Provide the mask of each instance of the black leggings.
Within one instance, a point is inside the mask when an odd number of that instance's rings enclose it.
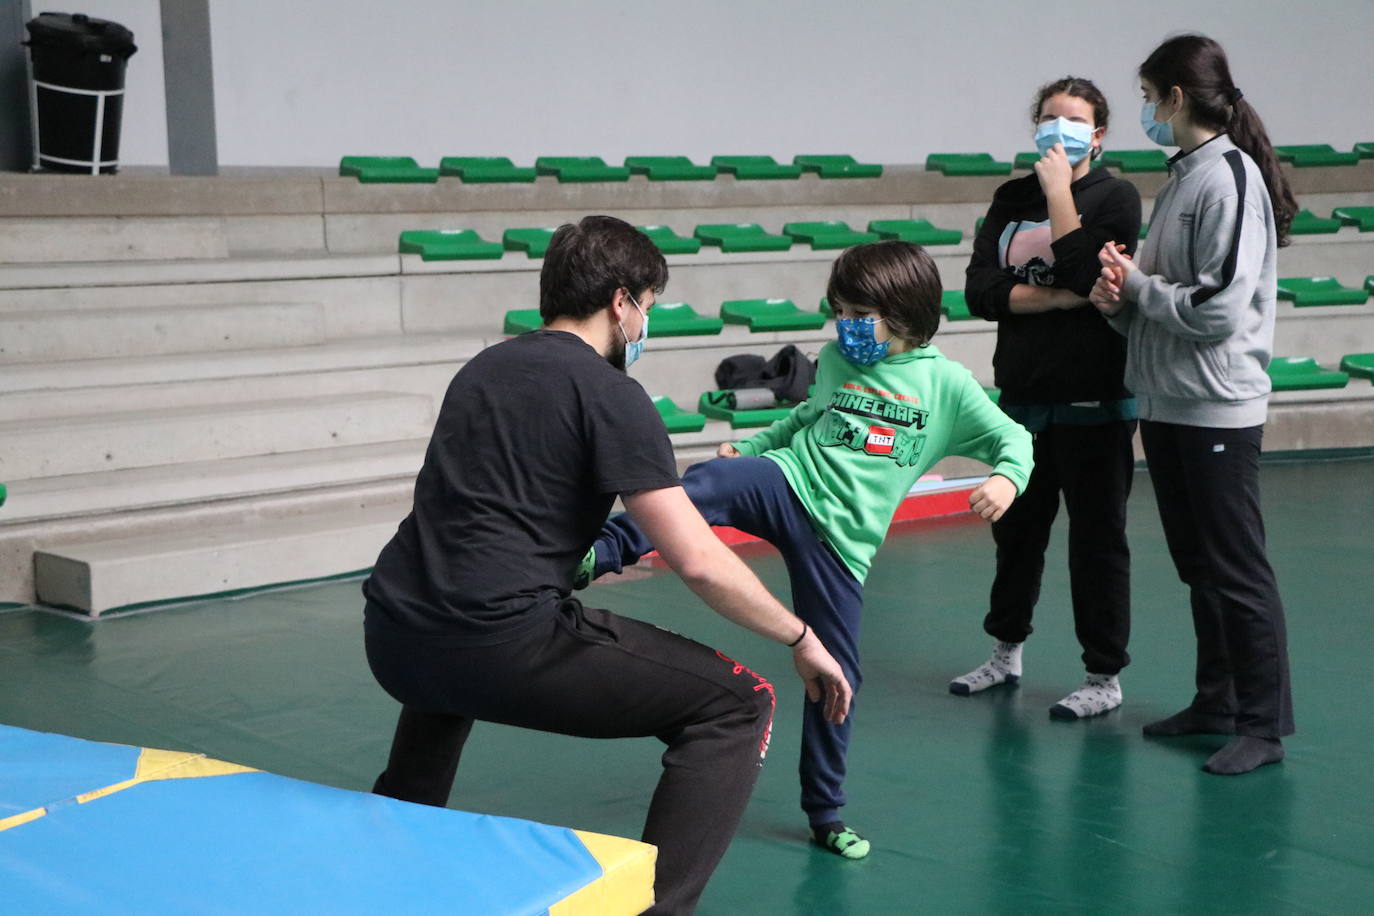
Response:
[[[772,686],[762,677],[710,648],[667,631],[568,599],[555,617],[514,640],[494,646],[445,648],[427,643],[421,634],[409,639],[370,629],[365,640],[369,664],[380,685],[403,705],[386,770],[379,777],[373,791],[396,799],[446,806],[462,750],[475,719],[577,736],[603,738],[655,736],[666,744],[662,774],[650,805],[642,839],[658,847],[655,913],[690,913],[730,842],[755,783],[767,749],[775,703]]]

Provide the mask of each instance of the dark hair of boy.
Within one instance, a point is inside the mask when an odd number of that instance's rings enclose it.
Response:
[[[1214,40],[1198,34],[1185,34],[1168,39],[1152,52],[1137,72],[1163,96],[1177,85],[1190,102],[1191,118],[1198,125],[1228,134],[1235,145],[1249,155],[1261,171],[1272,202],[1279,246],[1287,246],[1289,229],[1298,207],[1260,117],[1233,82],[1225,52]]]
[[[832,303],[841,302],[854,306],[863,306],[877,311],[892,333],[919,348],[928,345],[938,329],[941,312],[942,283],[935,262],[921,246],[908,242],[892,240],[864,244],[845,249],[834,263],[827,288],[827,297]]]
[[[609,305],[617,289],[624,288],[637,298],[648,288],[660,294],[668,282],[668,269],[663,255],[650,239],[627,222],[610,216],[594,215],[585,217],[576,224],[564,224],[555,232],[548,245],[540,275],[540,316],[546,324],[559,317],[586,318]]]
[[[1063,94],[1086,101],[1093,107],[1094,128],[1106,128],[1110,117],[1109,108],[1106,98],[1094,83],[1089,80],[1072,76],[1068,76],[1042,86],[1038,92],[1030,113],[1032,125],[1039,125],[1043,106],[1046,100],[1055,95]],[[1101,146],[1093,147],[1091,156],[1095,159],[1101,154]]]

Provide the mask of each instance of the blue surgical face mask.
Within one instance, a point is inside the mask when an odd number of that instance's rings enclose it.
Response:
[[[1094,128],[1090,125],[1060,117],[1053,120],[1041,123],[1036,132],[1034,140],[1042,157],[1057,143],[1062,143],[1070,165],[1077,165],[1080,161],[1091,153]]]
[[[839,351],[844,358],[855,365],[866,366],[874,365],[887,355],[890,341],[876,341],[875,336],[875,325],[883,319],[865,318],[841,318],[836,321]]]
[[[1140,120],[1145,133],[1153,141],[1162,146],[1176,146],[1172,125],[1169,121],[1161,122],[1154,119],[1158,102],[1144,102],[1141,109]]]
[[[643,320],[640,334],[636,340],[631,341],[625,331],[622,324],[618,323],[626,342],[624,369],[628,369],[642,355],[648,335],[648,316],[632,294],[629,298],[641,315]]]

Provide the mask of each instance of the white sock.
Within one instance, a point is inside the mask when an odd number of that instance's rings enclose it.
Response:
[[[1123,703],[1123,697],[1118,676],[1088,673],[1082,685],[1052,707],[1050,713],[1052,717],[1062,719],[1079,719],[1100,715],[1118,707]]]
[[[1019,680],[1022,672],[1022,649],[1024,644],[998,641],[989,660],[970,672],[952,680],[949,686],[950,692],[962,695],[967,695],[1004,683],[1014,683]]]

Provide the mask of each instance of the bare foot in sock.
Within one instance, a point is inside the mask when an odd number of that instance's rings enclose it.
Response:
[[[1199,711],[1190,706],[1164,719],[1146,724],[1142,729],[1143,735],[1153,737],[1172,737],[1199,734],[1208,734],[1231,735],[1235,733],[1234,717],[1227,715]]]
[[[969,695],[1002,684],[1015,684],[1019,679],[1022,672],[1021,656],[1023,643],[1011,643],[998,641],[989,660],[970,672],[954,679],[949,684],[949,692],[958,695]]]
[[[1209,758],[1203,769],[1210,773],[1221,775],[1237,775],[1249,772],[1263,765],[1279,762],[1284,759],[1285,751],[1280,740],[1276,739],[1248,736],[1239,736],[1234,738]]]

